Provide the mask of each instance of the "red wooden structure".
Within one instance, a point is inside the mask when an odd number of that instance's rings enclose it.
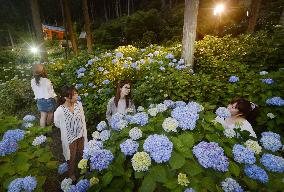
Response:
[[[45,40],[46,39],[52,40],[56,35],[57,39],[58,40],[63,40],[65,29],[62,27],[58,27],[46,25],[42,25],[42,29],[45,36]]]

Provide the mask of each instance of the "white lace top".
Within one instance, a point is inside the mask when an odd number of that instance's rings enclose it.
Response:
[[[221,124],[222,124],[222,126],[226,129],[231,129],[240,128],[242,132],[243,131],[245,130],[249,132],[250,132],[250,136],[257,138],[257,137],[250,123],[246,120],[240,123],[230,124],[229,123],[225,121],[225,119],[218,116],[215,118],[215,122],[217,122]]]
[[[46,78],[40,78],[39,85],[36,84],[35,78],[34,77],[31,81],[31,86],[35,96],[35,99],[40,99],[42,98],[47,99],[56,97],[56,95],[53,88],[52,84],[50,80]]]

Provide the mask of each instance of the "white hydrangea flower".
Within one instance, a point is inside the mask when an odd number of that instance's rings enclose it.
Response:
[[[129,132],[129,136],[132,138],[130,139],[136,140],[142,137],[142,131],[137,127],[132,128]]]
[[[267,117],[269,117],[271,119],[275,118],[275,115],[272,113],[267,113]]]
[[[165,104],[161,103],[159,104],[158,104],[156,108],[157,108],[158,112],[163,112],[167,110],[167,106]]]
[[[236,131],[235,133],[234,129],[225,129],[223,133],[224,133],[225,137],[229,138],[233,138],[236,137]]]
[[[93,139],[96,140],[100,138],[100,133],[98,131],[94,131],[92,134]]]
[[[165,119],[162,125],[163,129],[167,132],[174,131],[172,132],[177,132],[177,128],[179,124],[177,120],[171,117],[169,117]]]
[[[148,112],[152,117],[153,115],[153,117],[157,115],[158,111],[157,108],[150,108],[149,110],[148,108]]]
[[[69,178],[65,178],[61,183],[61,189],[65,192],[67,192],[70,188],[72,184],[72,180]]]
[[[251,150],[256,154],[257,154],[261,153],[262,149],[262,147],[257,143],[259,142],[255,141],[249,139],[249,140],[246,141],[245,144],[246,147]]]
[[[134,109],[132,108],[127,108],[126,111],[126,113],[133,113],[134,111]]]
[[[137,108],[138,113],[139,112],[143,112],[144,111],[144,107],[140,106]]]
[[[35,146],[39,145],[45,142],[46,140],[46,136],[42,135],[41,135],[37,137],[33,140],[32,145]]]

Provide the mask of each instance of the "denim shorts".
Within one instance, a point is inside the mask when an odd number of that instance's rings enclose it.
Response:
[[[38,111],[43,112],[51,112],[55,111],[56,105],[55,99],[53,98],[46,99],[42,98],[41,99],[37,99],[37,105]]]

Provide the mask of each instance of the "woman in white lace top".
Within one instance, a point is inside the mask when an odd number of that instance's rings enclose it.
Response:
[[[74,173],[75,166],[77,165],[76,160],[77,152],[80,158],[82,158],[84,146],[87,144],[87,134],[85,118],[83,108],[81,103],[77,101],[78,99],[78,94],[73,86],[69,87],[65,86],[62,90],[60,101],[60,105],[57,109],[54,114],[54,122],[56,127],[60,128],[61,133],[61,137],[63,152],[64,157],[68,164],[68,174],[70,178],[74,181],[76,180]]]
[[[258,114],[258,106],[242,98],[238,98],[231,101],[231,102],[228,106],[228,110],[230,111],[231,115],[231,117],[225,119],[217,116],[215,120],[216,121],[222,124],[225,129],[233,129],[240,128],[241,132],[245,130],[249,132],[251,136],[256,138],[257,137],[252,127],[251,123],[255,121],[255,119]]]

